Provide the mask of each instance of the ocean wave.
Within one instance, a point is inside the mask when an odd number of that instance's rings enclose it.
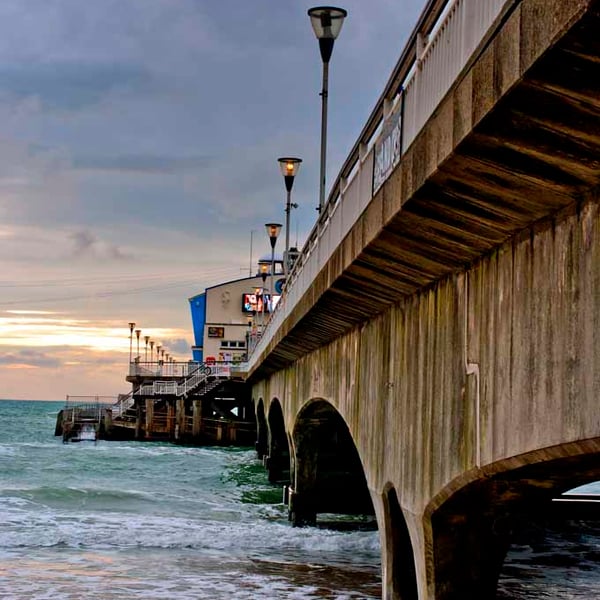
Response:
[[[227,520],[198,519],[151,515],[122,515],[106,513],[82,513],[75,515],[65,515],[30,512],[26,515],[21,515],[11,520],[0,532],[0,546],[8,548],[63,546],[73,548],[99,548],[190,549],[221,553],[227,555],[254,556],[285,555],[306,557],[323,555],[351,557],[355,560],[380,553],[377,532],[345,532],[325,531],[314,528],[293,528],[287,523],[266,522],[258,523],[254,520],[235,521],[227,514]]]
[[[153,498],[151,494],[139,491],[132,491],[117,489],[86,488],[43,486],[35,487],[27,487],[15,488],[5,487],[0,492],[0,499],[26,502],[50,507],[63,506],[83,506],[92,503],[106,508],[112,503],[117,503],[123,509],[123,504],[132,500],[138,501],[143,500],[152,501]]]

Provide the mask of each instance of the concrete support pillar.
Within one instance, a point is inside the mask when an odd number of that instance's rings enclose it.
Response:
[[[259,404],[256,414],[257,428],[257,440],[255,445],[258,459],[261,460],[268,454],[268,428],[265,416],[262,400]]]
[[[531,511],[540,510],[545,500],[543,488],[533,488],[525,492],[520,485],[498,481],[484,481],[474,483],[457,492],[428,517],[423,520],[426,527],[430,524],[433,563],[430,576],[435,589],[435,600],[460,600],[470,597],[486,600],[493,600],[496,596],[497,583],[516,523],[529,520]],[[522,498],[528,498],[531,504],[524,503]]]
[[[309,432],[302,436],[302,442],[298,447],[303,449],[301,453],[296,453],[293,483],[289,491],[288,517],[294,526],[311,525],[316,523],[317,511],[317,461],[318,448]]]
[[[268,479],[270,483],[289,483],[290,479],[290,459],[287,444],[285,448],[280,447],[279,445],[271,446],[270,452],[268,457],[266,457],[265,466],[268,472]]]
[[[196,439],[200,436],[202,427],[202,405],[201,400],[197,399],[193,401],[193,417],[192,432],[192,436]]]
[[[316,525],[317,515],[314,495],[311,490],[306,490],[299,492],[290,486],[288,493],[288,518],[294,526]]]
[[[146,408],[145,413],[145,439],[151,439],[153,432],[154,406],[154,400],[150,398],[145,400],[145,406]]]
[[[373,505],[376,513],[381,544],[382,568],[382,600],[411,600],[428,599],[425,557],[422,524],[422,519],[409,514],[407,519],[398,502],[395,490],[390,487],[381,494],[372,494]],[[412,537],[409,530],[413,532]]]
[[[442,527],[435,525],[438,535],[434,534],[433,547],[434,577],[435,600],[463,600],[469,597],[485,600],[494,600],[499,576],[506,553],[510,544],[510,528],[508,519],[474,514],[470,511],[469,514],[455,515],[453,519],[445,522]]]

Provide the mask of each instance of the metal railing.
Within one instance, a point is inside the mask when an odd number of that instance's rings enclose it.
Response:
[[[227,378],[239,371],[239,363],[228,362],[208,363],[201,363],[195,362],[189,364],[188,374],[183,381],[169,380],[156,380],[140,386],[132,392],[132,396],[161,396],[170,395],[179,397],[186,396],[208,381],[209,377],[218,379]]]
[[[370,202],[378,188],[393,171],[456,80],[476,57],[505,15],[522,0],[429,0],[399,59],[385,88],[333,185],[324,207],[287,279],[283,294],[256,344],[249,351],[249,365],[251,369],[267,347],[272,337],[307,291],[314,280]]]
[[[113,418],[119,418],[123,416],[129,408],[130,409],[134,404],[134,390],[133,390],[127,394],[119,394],[117,401],[113,406],[112,409]]]
[[[129,376],[134,377],[170,377],[177,378],[186,377],[193,373],[202,363],[196,361],[174,362],[166,362],[161,361],[145,362],[134,361],[129,364]]]
[[[63,421],[73,424],[76,422],[89,421],[100,422],[102,418],[104,411],[113,408],[115,397],[109,396],[79,396],[67,395],[65,405],[63,411]]]

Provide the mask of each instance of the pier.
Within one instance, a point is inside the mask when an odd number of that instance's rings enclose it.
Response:
[[[132,390],[115,398],[86,396],[67,396],[66,406],[58,415],[55,434],[62,435],[65,441],[77,440],[80,433],[89,425],[96,433],[97,439],[117,440],[164,441],[194,445],[222,445],[253,446],[256,439],[256,420],[248,388],[243,379],[244,374],[238,365],[227,363],[198,363],[193,361],[177,363],[141,363],[136,361],[131,363],[126,380],[132,384]]]

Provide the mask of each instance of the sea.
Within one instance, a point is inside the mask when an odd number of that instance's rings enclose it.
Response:
[[[360,527],[326,529],[317,527],[293,528],[288,521],[280,487],[271,486],[252,448],[197,448],[158,443],[101,441],[64,444],[54,435],[55,421],[63,402],[0,401],[0,598],[15,600],[127,600],[132,599],[209,600],[281,600],[351,599],[372,600],[381,598],[379,533]],[[535,543],[520,542],[511,549],[501,576],[498,599],[600,599],[600,528],[589,523],[563,531],[546,531],[535,537]]]

